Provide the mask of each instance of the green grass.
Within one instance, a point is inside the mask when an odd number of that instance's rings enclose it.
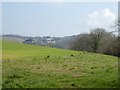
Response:
[[[26,44],[20,44],[15,42],[5,41],[1,42],[3,43],[2,52],[3,50],[3,58],[7,59],[5,58],[10,58],[14,59],[22,57],[30,57],[34,56],[45,57],[46,55],[59,56],[63,56],[68,55],[72,53],[76,53],[77,55],[78,52],[70,50],[65,50],[59,49],[53,48],[55,49],[43,46],[37,46]]]
[[[26,44],[21,44],[13,42],[7,41],[3,41],[2,45],[3,45],[2,49],[3,61],[2,65],[3,71],[3,77],[2,75],[3,80],[2,84],[3,88],[114,88],[118,87],[118,61],[117,57],[106,55],[91,53],[87,52],[67,50],[61,49],[52,48],[39,46],[35,46]]]

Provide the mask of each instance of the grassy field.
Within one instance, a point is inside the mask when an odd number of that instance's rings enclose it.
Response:
[[[2,84],[3,88],[113,88],[118,87],[118,61],[117,57],[107,55],[97,54],[93,53],[68,50],[52,48],[39,46],[35,46],[26,44],[22,44],[8,41],[3,41],[2,46],[3,44],[2,51],[2,56],[3,54],[2,62],[3,74],[2,78],[3,80]]]

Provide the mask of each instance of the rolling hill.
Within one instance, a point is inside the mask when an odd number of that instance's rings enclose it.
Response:
[[[2,75],[3,80],[2,84],[3,88],[117,88],[118,86],[118,58],[113,56],[98,54],[82,51],[76,51],[68,50],[53,48],[42,46],[36,46],[27,44],[23,44],[5,40],[3,40],[2,43],[2,59],[3,77]]]
[[[71,46],[70,45],[76,38],[78,35],[74,36],[76,35],[71,36],[57,37],[44,36],[42,37],[38,36],[34,37],[24,36],[12,34],[5,34],[7,35],[2,35],[2,39],[5,40],[13,41],[19,43],[25,43],[34,45],[45,46],[49,46],[50,43],[52,46],[53,47],[65,49],[70,49]],[[31,42],[27,43],[26,40],[31,40],[34,42]]]

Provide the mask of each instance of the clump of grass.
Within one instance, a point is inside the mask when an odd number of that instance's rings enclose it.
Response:
[[[72,82],[71,86],[75,86],[74,82],[73,84]]]
[[[86,54],[85,50],[84,52],[83,50],[83,54]]]
[[[92,66],[91,69],[96,69],[98,67]]]
[[[94,72],[89,72],[92,74],[94,74]]]
[[[51,57],[48,55],[47,55],[46,59],[47,57],[47,59]]]
[[[8,78],[12,79],[17,78],[22,78],[23,76],[19,74],[11,74],[13,75],[9,75]]]
[[[74,57],[73,53],[72,55],[71,53],[71,57]]]
[[[11,83],[12,84],[15,82],[11,79],[9,80],[4,80],[2,84],[3,89],[4,88],[11,87]]]
[[[38,57],[33,57],[33,60],[36,60],[37,58]]]
[[[43,59],[49,59],[51,57],[48,55]]]
[[[59,56],[58,58],[60,59],[62,57]]]

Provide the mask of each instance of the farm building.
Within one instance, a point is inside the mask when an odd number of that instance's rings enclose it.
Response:
[[[23,43],[31,44],[35,41],[31,39],[26,39],[28,40],[23,41]]]

